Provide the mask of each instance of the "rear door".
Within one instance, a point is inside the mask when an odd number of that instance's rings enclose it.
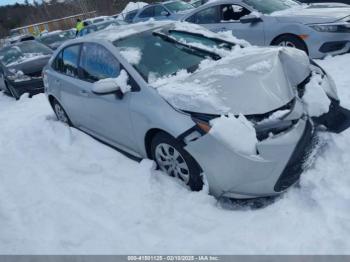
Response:
[[[83,81],[78,78],[78,67],[81,45],[79,44],[74,44],[63,49],[56,57],[53,63],[54,72],[52,72],[52,76],[49,76],[49,86],[52,86],[55,90],[59,90],[57,97],[71,120],[75,126],[80,127],[85,126],[89,120],[84,106],[88,93]]]

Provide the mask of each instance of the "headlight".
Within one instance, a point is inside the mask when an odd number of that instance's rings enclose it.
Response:
[[[31,77],[26,75],[21,71],[19,70],[12,69],[9,71],[13,74],[6,77],[12,81],[16,82],[27,81],[31,80]]]
[[[350,32],[350,24],[348,23],[343,23],[339,24],[321,24],[311,25],[310,27],[319,32]]]

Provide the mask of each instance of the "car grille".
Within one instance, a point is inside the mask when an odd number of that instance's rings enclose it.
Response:
[[[303,135],[299,141],[288,163],[280,177],[275,185],[274,189],[277,193],[285,190],[298,181],[300,177],[306,166],[308,160],[311,154],[318,143],[318,139],[317,135],[313,131],[313,127],[310,121],[308,121],[305,128]]]

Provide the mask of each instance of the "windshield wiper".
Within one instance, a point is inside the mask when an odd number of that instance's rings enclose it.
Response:
[[[182,46],[191,50],[192,51],[196,51],[200,53],[204,54],[211,57],[213,60],[217,60],[221,59],[221,56],[213,52],[200,48],[187,44],[184,43],[175,39],[175,38],[165,34],[158,31],[154,31],[153,34],[154,35],[161,37],[162,39],[171,43],[178,44]]]

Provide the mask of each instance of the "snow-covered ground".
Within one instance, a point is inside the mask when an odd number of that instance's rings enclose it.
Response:
[[[328,143],[312,168],[302,175],[300,187],[295,187],[266,207],[259,209],[218,204],[216,200],[204,192],[190,192],[173,179],[153,170],[151,161],[145,160],[139,163],[129,159],[74,128],[69,128],[57,122],[44,95],[38,95],[31,99],[23,97],[18,103],[0,92],[0,254],[134,254],[138,253],[207,254],[350,254],[350,130],[339,135],[329,134],[321,135]],[[350,107],[350,54],[327,59],[319,62],[334,76],[344,106]]]

